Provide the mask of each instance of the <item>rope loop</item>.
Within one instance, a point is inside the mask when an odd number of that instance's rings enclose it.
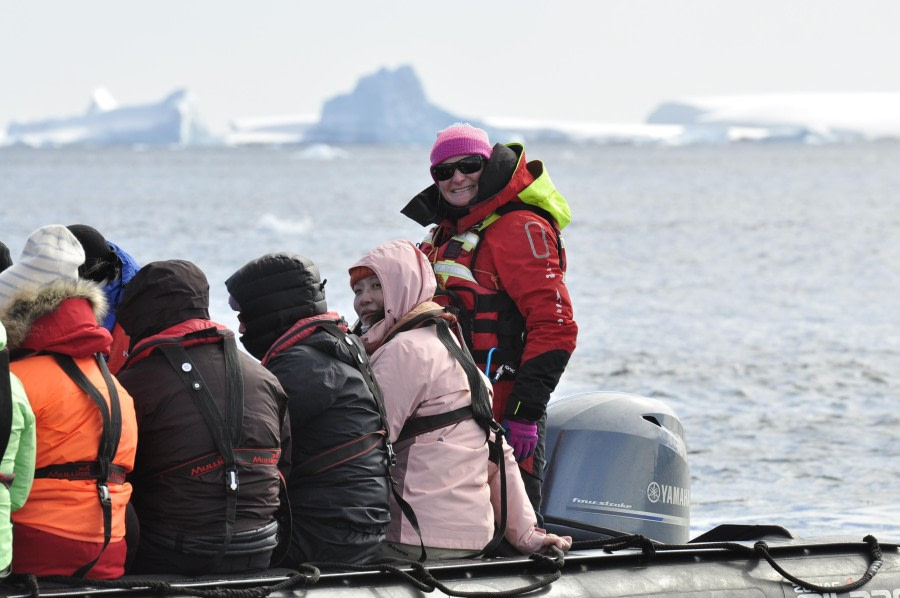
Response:
[[[754,551],[769,563],[772,568],[790,582],[814,592],[825,593],[846,593],[860,588],[873,578],[883,564],[883,554],[877,539],[868,534],[864,539],[869,549],[870,562],[865,572],[857,581],[841,586],[822,586],[805,581],[789,573],[780,566],[770,554],[768,545],[764,541],[759,541],[754,544]]]
[[[645,564],[652,560],[658,549],[665,549],[665,546],[642,535],[638,534],[618,536],[596,541],[582,542],[577,543],[579,548],[585,547],[584,544],[592,544],[592,547],[602,547],[607,553],[630,548],[640,548],[642,552],[642,559]]]
[[[504,598],[522,595],[547,587],[562,577],[566,553],[552,546],[548,554],[534,553],[523,563],[529,567],[551,571],[530,585],[505,590],[489,591],[469,591],[451,588],[439,581],[425,565],[417,561],[398,559],[382,559],[362,565],[327,562],[309,562],[289,571],[289,576],[277,583],[240,588],[196,588],[179,586],[177,581],[165,581],[136,578],[105,580],[55,576],[38,578],[33,575],[13,575],[8,578],[24,588],[29,598],[41,598],[39,582],[55,583],[68,586],[103,590],[112,589],[149,591],[159,596],[176,594],[207,598],[265,598],[273,593],[287,591],[300,586],[314,586],[321,580],[321,569],[383,573],[392,576],[424,593],[430,593],[438,590],[449,596],[461,598]],[[856,581],[843,586],[822,586],[805,581],[785,571],[774,559],[766,542],[758,541],[752,547],[734,542],[673,545],[659,543],[640,535],[630,535],[575,543],[579,549],[602,547],[606,553],[631,548],[641,548],[643,559],[649,561],[659,552],[682,550],[721,550],[733,553],[747,559],[762,558],[785,579],[812,592],[826,593],[848,593],[866,585],[877,573],[884,564],[882,547],[874,536],[868,535],[863,539],[868,551],[869,563],[864,574]],[[846,547],[859,547],[857,543],[848,543]]]
[[[42,581],[76,587],[106,589],[119,589],[126,590],[137,589],[150,591],[158,595],[182,594],[202,598],[264,598],[272,593],[287,590],[297,586],[316,585],[321,575],[319,569],[307,564],[301,566],[288,578],[270,586],[262,586],[250,588],[218,588],[208,589],[181,587],[176,583],[157,580],[141,579],[113,580],[89,579],[61,576],[53,576],[41,577]],[[38,579],[33,575],[26,575],[24,582],[31,598],[40,598],[40,590]]]

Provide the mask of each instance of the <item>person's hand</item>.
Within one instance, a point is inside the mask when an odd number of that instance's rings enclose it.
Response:
[[[506,436],[507,440],[513,449],[516,461],[520,462],[531,456],[534,452],[537,446],[538,441],[537,424],[534,422],[529,422],[512,419],[504,419],[501,425],[506,431]]]
[[[572,545],[572,540],[571,536],[559,536],[555,534],[549,533],[543,538],[543,548],[546,549],[551,546],[554,546],[564,552],[568,552]]]

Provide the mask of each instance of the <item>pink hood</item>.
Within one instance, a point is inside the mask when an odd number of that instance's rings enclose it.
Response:
[[[429,259],[409,241],[392,241],[373,249],[352,267],[368,267],[379,277],[384,298],[385,318],[361,336],[371,359],[372,369],[384,392],[386,413],[393,442],[409,418],[444,413],[471,403],[468,378],[463,370],[437,337],[434,327],[427,326],[398,333],[388,344],[383,341],[399,323],[423,310],[440,307],[431,302],[436,289],[436,281]],[[398,462],[392,475],[401,493],[416,513],[425,546],[479,551],[492,537],[501,499],[499,470],[489,459],[485,432],[475,420],[469,419],[395,444]],[[541,549],[545,532],[536,527],[536,517],[529,501],[510,447],[504,447],[508,511],[506,538],[519,550],[530,554]],[[417,546],[420,537],[392,499],[392,519],[387,532],[387,540]]]
[[[369,354],[379,347],[387,335],[401,319],[418,305],[433,298],[437,285],[431,265],[425,255],[412,243],[408,241],[399,240],[386,243],[370,251],[351,267],[368,267],[375,273],[381,283],[384,298],[385,318],[371,327],[361,338]]]

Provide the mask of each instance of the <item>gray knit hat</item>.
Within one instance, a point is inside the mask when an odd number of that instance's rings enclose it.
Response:
[[[5,310],[15,297],[20,293],[35,289],[55,280],[66,278],[74,280],[78,279],[78,268],[85,260],[85,252],[76,237],[64,225],[48,225],[33,231],[27,240],[20,258],[8,268],[0,273],[0,311]]]

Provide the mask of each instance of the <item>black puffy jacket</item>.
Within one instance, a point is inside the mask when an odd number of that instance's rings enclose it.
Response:
[[[390,517],[388,465],[382,418],[377,404],[346,343],[349,338],[338,338],[321,328],[328,323],[339,328],[338,336],[345,337],[347,327],[339,315],[328,310],[318,268],[306,257],[289,253],[268,254],[246,264],[226,281],[234,307],[238,308],[243,334],[240,341],[277,377],[288,396],[292,433],[292,470],[287,482],[293,518],[293,539],[286,566],[295,566],[301,561],[363,562],[372,556],[382,540]],[[357,453],[314,475],[308,466],[310,459],[359,439],[366,441],[352,444]]]
[[[294,440],[292,458],[295,467],[288,481],[292,509],[300,515],[339,521],[363,531],[381,528],[389,522],[389,491],[386,454],[381,446],[315,475],[299,475],[299,466],[312,457],[381,429],[382,423],[377,405],[348,348],[332,335],[314,328],[309,335],[284,350],[267,357],[265,364],[278,378],[289,398],[289,410]],[[315,320],[336,321],[327,314],[302,321],[301,325]]]

